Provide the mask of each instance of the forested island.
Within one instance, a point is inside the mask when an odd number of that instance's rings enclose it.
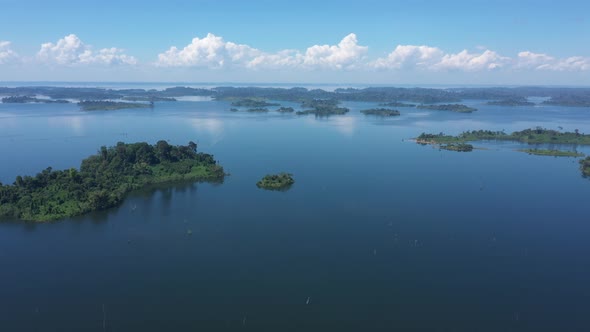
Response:
[[[392,107],[416,107],[416,104],[402,103],[403,102],[393,101],[395,102],[381,103],[380,102],[379,106]]]
[[[286,190],[292,186],[295,182],[291,174],[287,173],[281,173],[277,174],[271,174],[264,176],[261,180],[256,183],[257,187],[268,190]]]
[[[2,103],[62,103],[60,104],[71,103],[67,100],[59,99],[42,99],[34,97],[26,96],[11,96],[9,97],[5,97],[1,99]]]
[[[267,108],[263,108],[257,107],[259,108],[250,108],[246,110],[247,112],[254,113],[265,113],[269,111]]]
[[[590,135],[580,133],[577,129],[573,132],[563,132],[538,127],[531,129],[526,129],[508,134],[503,131],[491,131],[487,130],[467,131],[456,136],[446,135],[444,133],[434,134],[429,134],[423,133],[415,139],[417,142],[426,144],[463,143],[473,141],[491,140],[512,141],[533,144],[557,144],[590,145]]]
[[[582,175],[586,177],[590,177],[590,157],[586,157],[585,159],[580,160],[580,168],[582,172]]]
[[[78,103],[78,104],[82,110],[87,111],[93,111],[114,110],[127,109],[148,108],[152,108],[154,104],[140,103],[125,102],[103,101],[82,101]]]
[[[144,142],[127,144],[120,142],[114,147],[101,147],[98,153],[83,160],[79,169],[54,170],[50,167],[34,176],[18,176],[12,185],[0,185],[0,217],[40,222],[60,219],[84,214],[93,211],[102,210],[119,205],[129,192],[149,185],[179,181],[222,181],[225,175],[224,170],[210,154],[197,152],[197,145],[191,141],[185,146],[174,146],[162,140],[153,145]]]
[[[517,151],[528,153],[526,154],[543,156],[566,157],[583,157],[584,155],[583,153],[579,153],[575,151],[553,150],[555,149],[521,149]]]
[[[434,110],[445,111],[449,111],[461,113],[471,113],[475,111],[477,111],[477,109],[461,104],[438,104],[436,105],[418,105],[417,108],[421,109]]]
[[[265,100],[261,99],[254,99],[246,98],[248,99],[243,99],[235,101],[234,101],[230,104],[235,107],[242,107],[259,108],[271,106],[280,106],[280,104],[274,103],[270,103]]]
[[[277,109],[276,112],[283,113],[290,113],[294,112],[294,109],[291,107],[281,107]]]
[[[470,152],[474,149],[473,145],[465,143],[451,143],[447,144],[441,144],[439,147],[440,149],[452,151],[461,152]]]
[[[360,112],[366,115],[371,115],[385,117],[395,116],[399,116],[400,114],[401,113],[397,110],[393,110],[384,108],[376,108],[372,109],[362,110]]]
[[[533,106],[536,104],[532,102],[530,102],[524,98],[514,98],[512,99],[508,99],[489,101],[486,103],[487,105],[502,106]]]
[[[349,112],[348,108],[338,107],[339,101],[334,99],[314,99],[312,100],[306,100],[302,102],[302,107],[307,108],[311,107],[311,109],[296,112],[297,115],[301,115],[314,114],[318,116],[341,115]]]

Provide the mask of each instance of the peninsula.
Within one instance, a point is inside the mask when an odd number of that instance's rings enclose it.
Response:
[[[83,160],[79,169],[54,170],[50,167],[34,176],[18,176],[12,185],[0,185],[0,218],[8,218],[40,222],[49,221],[80,215],[94,211],[107,209],[119,205],[130,191],[142,188],[149,185],[182,181],[222,181],[225,175],[224,170],[210,154],[197,152],[197,145],[191,141],[185,146],[173,146],[162,140],[153,145],[144,142],[127,144],[120,142],[114,147],[101,147],[98,153]]]

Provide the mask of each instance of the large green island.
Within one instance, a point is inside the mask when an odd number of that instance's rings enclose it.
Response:
[[[456,136],[446,135],[444,133],[434,134],[423,133],[416,138],[416,142],[422,144],[436,144],[463,143],[473,141],[493,140],[504,141],[512,141],[533,144],[558,144],[581,145],[590,145],[590,134],[583,134],[576,130],[573,132],[565,132],[537,127],[538,128],[527,129],[509,134],[503,131],[492,131],[488,130],[466,131]]]
[[[56,171],[49,167],[35,176],[17,176],[15,182],[11,185],[0,184],[0,218],[16,219],[39,222],[55,220],[84,214],[93,211],[102,210],[119,205],[130,191],[139,189],[152,184],[159,184],[180,181],[222,181],[225,175],[224,170],[210,154],[197,152],[197,145],[192,142],[185,146],[173,146],[162,140],[153,145],[144,142],[127,144],[120,142],[114,147],[101,147],[98,153],[83,160],[79,170],[74,168]]]
[[[450,111],[460,113],[473,113],[471,112],[477,111],[477,109],[461,104],[438,104],[436,105],[418,105],[417,108],[420,109],[433,110],[446,111]]]
[[[126,109],[149,108],[153,107],[153,103],[148,103],[126,102],[104,101],[88,101],[80,101],[78,104],[82,110],[87,111],[94,111],[115,110]]]
[[[264,176],[261,180],[256,183],[257,187],[268,190],[279,190],[283,191],[289,189],[294,182],[295,182],[291,174],[287,173],[282,173],[278,174],[271,174]]]

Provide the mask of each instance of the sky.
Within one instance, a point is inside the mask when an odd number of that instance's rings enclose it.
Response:
[[[171,0],[166,2],[134,1],[0,0],[0,81],[163,82],[196,82],[394,84],[590,85],[590,1],[503,0],[437,1],[410,0],[404,1],[307,1],[262,0],[252,1]]]

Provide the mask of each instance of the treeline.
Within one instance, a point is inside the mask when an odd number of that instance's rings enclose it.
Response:
[[[120,142],[114,147],[101,147],[98,153],[83,160],[79,169],[72,168],[68,170],[54,170],[50,167],[34,176],[17,176],[15,182],[11,185],[0,184],[0,217],[37,221],[46,221],[79,215],[92,211],[106,209],[120,204],[128,192],[150,184],[184,180],[197,181],[197,180],[222,181],[225,174],[222,167],[218,165],[212,155],[197,152],[197,145],[192,142],[185,146],[173,146],[162,140],[153,145],[144,142],[128,144]]]

